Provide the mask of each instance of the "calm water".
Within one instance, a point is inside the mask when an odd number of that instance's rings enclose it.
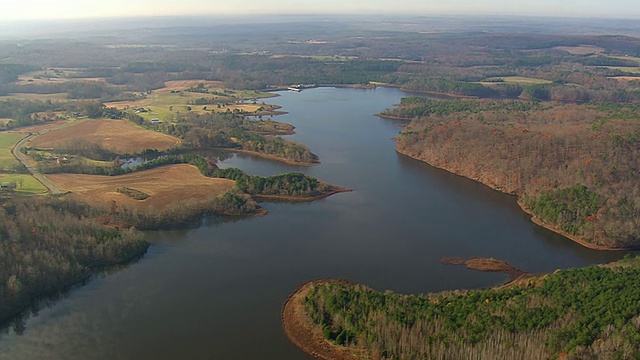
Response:
[[[354,188],[355,192],[339,194],[310,204],[264,204],[270,215],[231,222],[206,224],[196,229],[148,234],[153,245],[142,260],[123,269],[102,274],[28,321],[23,335],[5,334],[0,341],[0,359],[311,359],[288,343],[282,334],[279,320],[282,303],[301,281],[317,278],[346,278],[381,290],[388,289],[406,293],[421,293],[446,289],[494,286],[506,280],[504,275],[482,273],[439,263],[439,258],[453,256],[482,256],[503,259],[522,269],[538,272],[610,261],[625,254],[590,251],[531,223],[518,208],[514,198],[397,154],[392,139],[399,131],[398,123],[370,115],[399,102],[404,93],[395,89],[362,90],[323,88],[285,94],[273,100],[290,113],[277,119],[294,124],[298,133],[291,137],[308,145],[321,158],[322,164],[309,168],[290,166],[241,154],[224,161],[222,166],[235,166],[255,174],[268,175],[290,171],[301,171],[333,183]]]

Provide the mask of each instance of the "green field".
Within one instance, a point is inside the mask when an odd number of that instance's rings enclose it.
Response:
[[[69,100],[67,93],[42,94],[28,93],[16,93],[6,96],[0,96],[0,99],[9,99],[30,100]]]
[[[526,77],[516,76],[508,76],[504,77],[500,77],[488,78],[479,83],[486,86],[501,84],[513,84],[532,85],[549,84],[553,82],[548,80],[543,79]]]
[[[26,195],[27,194],[42,194],[47,192],[47,188],[43,185],[40,182],[30,175],[24,174],[0,174],[0,183],[5,184],[14,182],[17,186],[13,193]]]
[[[16,143],[27,135],[20,133],[6,133],[0,133],[0,171],[9,172],[13,171],[15,167],[20,165],[17,159],[12,155],[12,150]]]
[[[260,92],[252,90],[243,90],[237,91],[227,90],[220,88],[211,88],[207,90],[228,94],[230,96],[222,96],[209,93],[199,93],[184,91],[177,93],[163,93],[150,95],[145,101],[141,101],[141,105],[131,105],[133,109],[144,108],[147,112],[136,113],[147,121],[157,118],[163,121],[170,121],[176,112],[185,113],[189,111],[201,112],[205,106],[209,111],[225,112],[228,107],[232,111],[237,107],[241,107],[243,104],[235,104],[236,101],[256,99],[261,99],[278,96],[277,94],[265,92]],[[218,104],[197,105],[193,104],[196,100],[201,98],[212,98],[222,100],[231,104],[231,105],[218,108]],[[148,105],[142,105],[146,102]]]
[[[640,65],[640,57],[624,56],[611,56],[614,58],[626,60],[630,60],[638,62]]]
[[[614,70],[619,70],[624,72],[636,74],[640,74],[640,67],[622,67],[606,66],[606,68]]]

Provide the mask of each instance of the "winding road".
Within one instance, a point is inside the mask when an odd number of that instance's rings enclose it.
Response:
[[[48,188],[49,193],[54,195],[67,193],[65,191],[61,190],[35,168],[28,163],[24,154],[19,151],[29,140],[39,135],[38,133],[30,133],[29,135],[18,142],[14,147],[12,151],[13,155],[22,163],[33,176],[46,187]]]

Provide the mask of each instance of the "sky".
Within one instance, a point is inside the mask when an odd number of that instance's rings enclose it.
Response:
[[[69,19],[111,17],[130,17],[184,15],[269,14],[399,14],[426,15],[453,14],[478,15],[517,15],[540,16],[601,17],[615,17],[640,19],[640,0],[538,0],[534,1],[522,0],[246,0],[240,1],[218,0],[0,0],[0,21],[35,19]]]

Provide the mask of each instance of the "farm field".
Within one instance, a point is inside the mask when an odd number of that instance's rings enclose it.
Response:
[[[19,166],[19,161],[12,155],[12,150],[16,143],[27,135],[23,133],[5,132],[1,132],[0,135],[0,171],[8,172],[9,171],[13,171],[16,166]]]
[[[53,174],[47,176],[51,181],[61,188],[71,192],[70,197],[78,197],[82,200],[107,204],[114,201],[118,204],[146,207],[162,207],[175,203],[176,199],[205,200],[232,190],[235,185],[235,181],[225,179],[204,177],[196,167],[184,164],[177,164],[119,176],[106,176],[71,174]],[[150,195],[146,200],[135,200],[115,190],[120,187],[127,187]]]
[[[576,55],[580,55],[599,54],[605,51],[604,48],[592,45],[583,45],[579,46],[559,46],[554,48],[554,49],[568,52],[569,54]]]
[[[511,84],[533,85],[544,84],[549,84],[553,82],[548,80],[543,79],[526,77],[516,76],[507,76],[505,77],[500,77],[484,79],[486,80],[479,83],[483,85],[488,86],[504,83]]]
[[[178,112],[184,113],[189,111],[198,112],[238,112],[267,115],[278,108],[276,106],[260,103],[256,100],[277,96],[276,94],[247,90],[233,90],[225,89],[223,83],[217,81],[197,80],[177,80],[165,82],[165,87],[151,92],[144,97],[136,100],[109,102],[104,105],[118,109],[133,111],[147,121],[157,118],[161,121],[171,121]],[[256,103],[243,103],[238,101],[254,99]],[[197,89],[197,91],[186,91],[189,89]]]
[[[138,153],[146,149],[165,150],[179,144],[180,139],[164,134],[146,130],[126,120],[117,120],[101,119],[99,120],[86,120],[74,125],[54,130],[40,136],[31,141],[30,147],[45,149],[50,149],[63,145],[67,142],[80,139],[97,144],[111,151],[122,154],[129,154]]]
[[[54,100],[65,101],[69,99],[67,93],[40,94],[30,93],[15,93],[5,96],[0,96],[0,100],[5,99],[33,100]]]
[[[47,193],[47,188],[41,183],[32,176],[27,174],[0,174],[0,183],[6,184],[7,183],[17,183],[16,189],[12,193],[23,195],[42,194]]]
[[[618,70],[630,73],[639,74],[640,74],[640,67],[623,67],[609,66],[605,66],[606,68],[614,70]]]
[[[614,77],[608,77],[619,81],[640,81],[640,76],[616,76]]]

